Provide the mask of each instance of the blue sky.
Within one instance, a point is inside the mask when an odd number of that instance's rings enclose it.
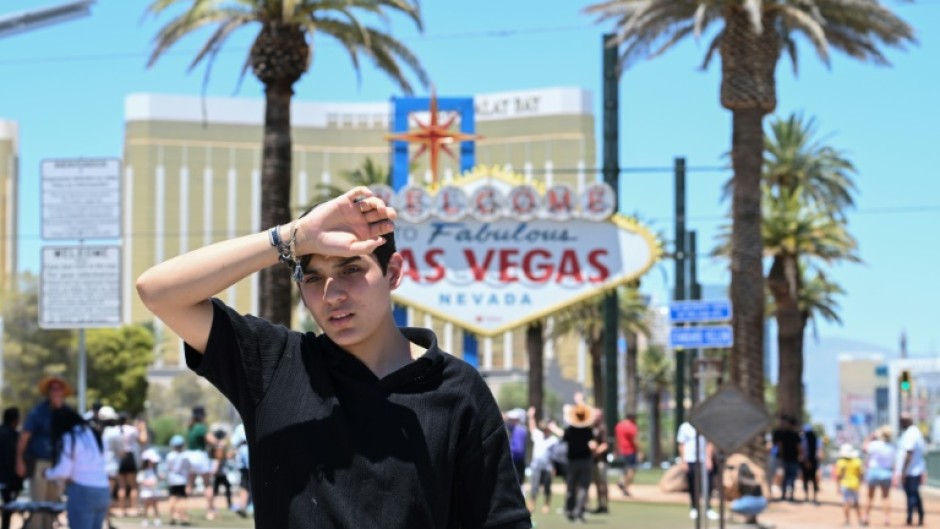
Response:
[[[893,350],[903,328],[912,354],[936,354],[940,345],[940,325],[936,324],[939,290],[934,275],[940,213],[940,173],[934,152],[940,115],[940,0],[887,4],[916,28],[919,44],[905,51],[888,51],[893,68],[861,64],[836,54],[828,70],[803,41],[798,78],[786,59],[778,70],[779,116],[798,111],[815,118],[829,143],[843,150],[859,168],[857,208],[849,216],[850,230],[859,241],[863,265],[843,265],[829,272],[848,292],[841,300],[843,326],[820,324],[819,337],[851,340]],[[42,158],[122,156],[124,96],[136,92],[200,94],[203,69],[186,74],[187,64],[203,40],[185,39],[150,70],[145,66],[156,30],[169,19],[144,15],[145,2],[98,0],[90,17],[0,39],[0,118],[20,123],[20,269],[38,273],[41,242],[39,235],[39,165]],[[408,44],[424,64],[441,95],[457,96],[483,92],[558,86],[584,87],[593,93],[598,125],[600,118],[600,36],[604,29],[578,11],[589,2],[502,1],[450,2],[425,0],[422,6],[426,32],[421,36],[404,18],[392,18],[391,31]],[[620,85],[622,167],[669,167],[675,156],[685,156],[691,167],[721,167],[730,145],[730,114],[718,105],[719,64],[704,73],[698,69],[707,42],[689,40],[655,61],[641,63],[624,73]],[[394,86],[366,63],[358,81],[342,48],[318,36],[312,70],[295,86],[296,99],[322,101],[378,101],[399,93]],[[621,181],[623,211],[638,214],[663,234],[672,234],[672,176],[665,172],[628,172]],[[692,171],[688,177],[689,228],[698,230],[700,252],[710,250],[728,207],[720,201],[720,188],[729,173],[721,171]],[[256,30],[249,28],[236,35],[218,59],[206,93],[218,96],[234,95],[242,62]],[[728,280],[725,262],[704,256],[698,262],[703,284],[720,284]],[[644,289],[665,298],[671,280],[672,262],[665,262],[645,280]],[[0,15],[61,2],[56,0],[7,0],[0,4]],[[260,84],[249,74],[236,94],[242,97],[261,97]]]

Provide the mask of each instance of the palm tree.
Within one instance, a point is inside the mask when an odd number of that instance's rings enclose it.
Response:
[[[638,365],[639,335],[649,335],[649,308],[647,300],[639,294],[638,288],[639,284],[637,282],[627,287],[621,288],[618,295],[621,319],[624,325],[621,329],[626,341],[626,352],[624,366],[624,381],[626,385],[626,395],[624,405],[624,411],[626,415],[637,413],[640,394]]]
[[[703,63],[705,68],[717,52],[721,59],[722,78],[720,91],[721,105],[732,112],[732,161],[734,180],[732,211],[733,223],[731,254],[731,298],[734,309],[734,346],[731,353],[731,379],[753,398],[762,400],[764,383],[762,354],[765,293],[762,274],[761,203],[761,172],[763,156],[763,117],[774,110],[777,104],[775,74],[778,61],[784,52],[790,56],[795,70],[797,63],[796,35],[801,34],[806,37],[822,60],[828,64],[830,47],[840,50],[854,58],[883,65],[888,63],[880,48],[884,46],[901,47],[915,40],[910,26],[875,0],[668,0],[606,0],[588,6],[584,11],[598,16],[598,22],[614,22],[614,34],[608,45],[620,47],[619,64],[621,71],[639,59],[656,57],[690,35],[698,37],[714,23],[722,23],[707,49]],[[746,451],[763,460],[763,451],[756,442]]]
[[[369,187],[375,185],[389,185],[391,171],[383,166],[377,164],[370,158],[366,158],[358,168],[351,170],[342,171],[341,175],[348,185],[344,187],[333,184],[319,183],[316,187],[319,193],[319,197],[316,201],[327,200],[339,196],[346,192],[350,187],[361,186]]]
[[[604,359],[603,345],[605,332],[604,309],[604,295],[598,295],[576,305],[564,309],[556,314],[555,324],[551,333],[552,337],[562,336],[575,331],[586,343],[590,357],[594,405],[599,408],[605,408]],[[618,328],[637,333],[647,333],[646,319],[647,315],[646,305],[635,289],[627,287],[618,298]],[[616,414],[616,410],[605,410],[605,414]]]
[[[313,55],[313,38],[318,33],[328,35],[338,41],[349,54],[358,74],[360,53],[366,55],[408,94],[412,92],[411,84],[405,76],[400,63],[407,65],[424,85],[428,84],[427,76],[416,57],[400,42],[387,33],[365,25],[356,17],[359,12],[386,18],[388,11],[404,13],[421,29],[422,24],[417,2],[412,0],[155,0],[147,10],[156,16],[183,3],[189,6],[158,31],[148,65],[152,65],[170,48],[185,36],[211,26],[216,26],[191,63],[190,70],[206,59],[208,76],[214,59],[232,33],[243,26],[260,25],[260,30],[252,44],[242,74],[249,68],[264,85],[266,97],[261,176],[261,224],[266,227],[288,223],[292,218],[290,197],[292,150],[290,106],[294,84],[308,69]],[[290,278],[282,270],[270,268],[261,272],[260,289],[260,315],[276,323],[291,325]]]
[[[838,150],[815,139],[816,127],[814,118],[806,120],[799,114],[792,114],[785,119],[776,118],[770,122],[770,132],[764,139],[765,154],[762,176],[763,183],[770,188],[770,192],[779,196],[782,192],[791,192],[802,186],[806,203],[843,221],[845,211],[854,205],[853,195],[856,190],[852,177],[856,170],[853,164]]]
[[[671,385],[673,376],[673,366],[670,358],[660,346],[649,346],[640,354],[638,364],[640,387],[648,405],[650,430],[649,461],[656,465],[663,460],[661,425],[662,421],[661,414],[662,399],[667,392]]]
[[[544,373],[544,365],[545,325],[543,320],[537,320],[528,324],[525,331],[525,345],[529,367],[528,376],[528,405],[535,408],[536,422],[542,419],[545,402]]]
[[[801,306],[800,298],[805,289],[803,283],[803,270],[807,263],[815,264],[821,261],[830,264],[840,261],[859,261],[855,254],[856,242],[847,232],[845,224],[829,215],[805,204],[808,200],[802,186],[776,197],[767,192],[765,216],[762,228],[766,254],[773,258],[767,278],[767,285],[773,300],[773,313],[777,323],[778,361],[777,412],[799,418],[803,415],[803,344],[805,327],[807,323],[806,306]]]

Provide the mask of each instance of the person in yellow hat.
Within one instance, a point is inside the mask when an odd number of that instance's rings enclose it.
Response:
[[[37,390],[45,398],[29,412],[24,423],[17,447],[16,474],[30,481],[31,500],[36,501],[58,501],[61,496],[61,487],[58,482],[46,479],[45,472],[52,466],[53,456],[52,417],[54,411],[68,407],[65,403],[65,398],[73,394],[72,386],[63,378],[57,375],[44,376],[38,383]],[[51,529],[55,518],[49,513],[35,513],[31,520],[30,526],[39,529]]]

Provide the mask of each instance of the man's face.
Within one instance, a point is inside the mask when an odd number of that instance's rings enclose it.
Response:
[[[58,408],[62,406],[64,402],[65,392],[64,386],[60,383],[54,381],[49,384],[47,388],[47,395],[51,404],[54,408]]]
[[[381,325],[391,318],[391,292],[400,283],[402,259],[396,252],[389,262],[387,274],[383,275],[381,268],[372,255],[348,257],[326,257],[314,255],[305,269],[305,274],[300,286],[304,302],[319,326],[336,344],[348,350],[369,342]]]

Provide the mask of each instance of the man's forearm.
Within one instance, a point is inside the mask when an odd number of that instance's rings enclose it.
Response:
[[[158,264],[146,271],[137,281],[137,289],[141,299],[148,308],[159,316],[160,311],[180,307],[193,306],[213,296],[249,276],[278,262],[278,253],[270,244],[267,232],[261,232],[213,244],[187,253]],[[281,228],[282,236],[287,230],[285,226]]]

